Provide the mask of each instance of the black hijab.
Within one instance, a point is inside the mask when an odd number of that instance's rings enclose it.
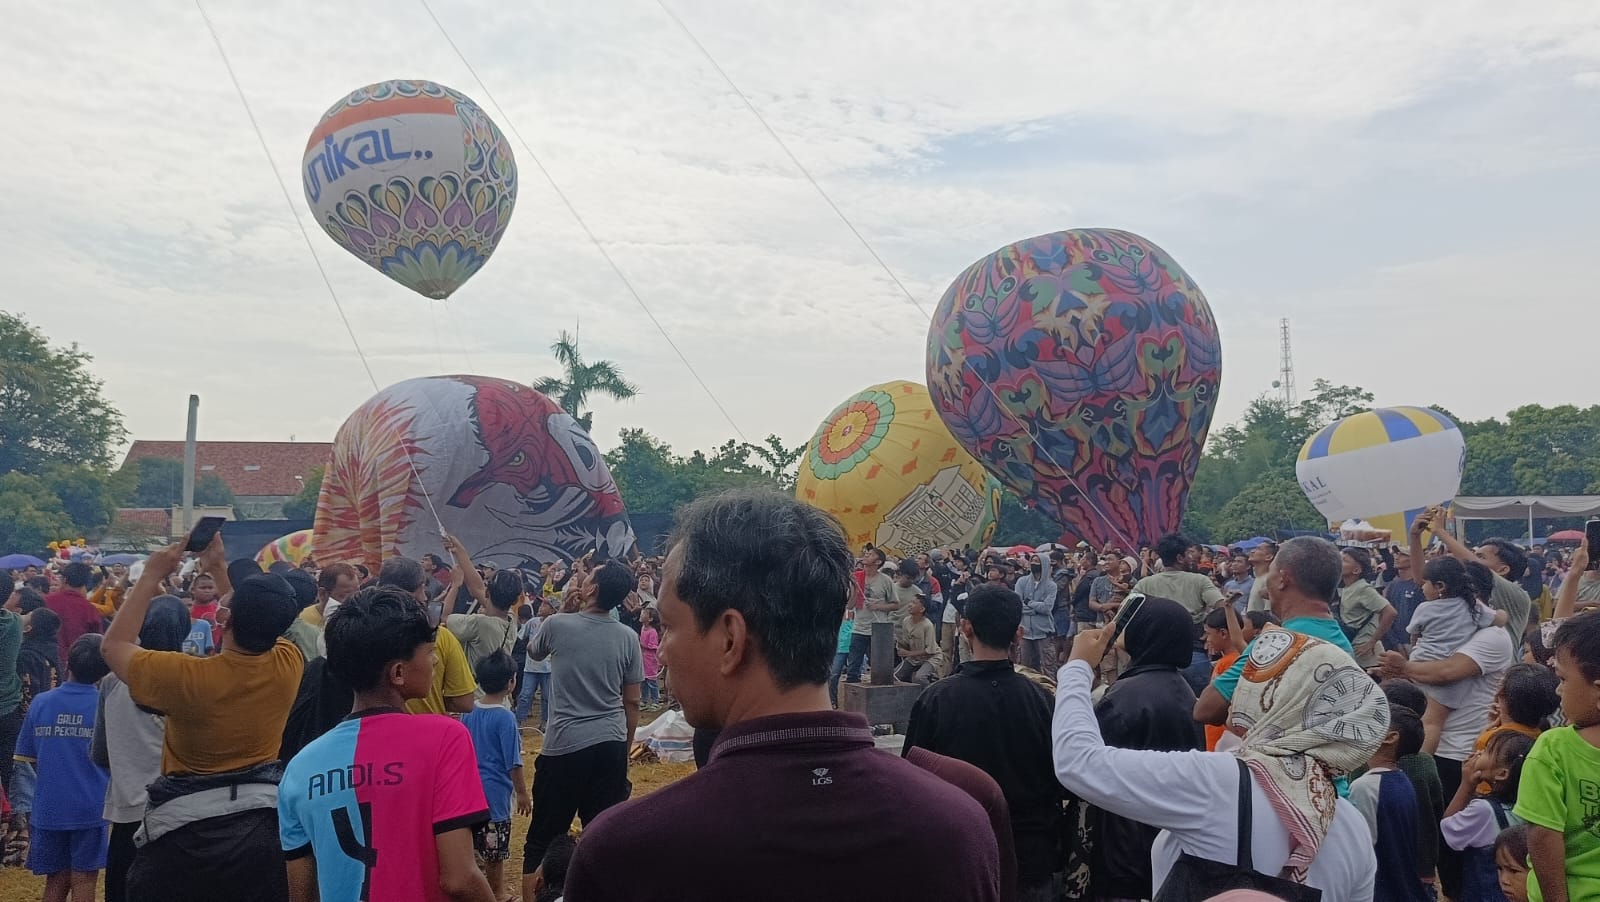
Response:
[[[1125,630],[1124,646],[1130,658],[1129,666],[1120,674],[1123,678],[1145,672],[1156,670],[1180,670],[1190,665],[1195,633],[1195,625],[1188,611],[1174,600],[1148,596]]]

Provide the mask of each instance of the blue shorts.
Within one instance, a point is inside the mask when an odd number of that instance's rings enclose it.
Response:
[[[104,825],[73,830],[52,830],[30,825],[30,842],[26,864],[30,871],[41,876],[65,871],[90,872],[102,870],[106,866],[108,838],[108,827]]]

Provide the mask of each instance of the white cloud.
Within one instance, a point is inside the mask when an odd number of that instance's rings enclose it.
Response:
[[[1589,0],[1413,4],[1230,2],[786,3],[668,0],[928,310],[964,265],[1011,239],[1078,224],[1126,226],[1161,242],[1202,282],[1223,327],[1227,375],[1220,417],[1231,418],[1277,375],[1277,317],[1294,319],[1300,380],[1363,381],[1385,401],[1441,403],[1467,416],[1488,416],[1527,400],[1580,399],[1582,338],[1564,325],[1592,307],[1582,262],[1600,234],[1579,208],[1600,174],[1583,96],[1600,67],[1600,23]],[[326,437],[371,391],[202,23],[191,7],[104,7],[93,16],[47,4],[12,14],[0,51],[10,91],[0,162],[12,176],[0,212],[8,302],[59,339],[83,343],[138,437],[176,437],[188,391],[204,395],[203,427],[216,438]],[[837,401],[871,382],[921,377],[925,325],[749,113],[655,4],[626,0],[528,6],[436,0],[431,4],[521,132],[745,434],[802,440]],[[496,258],[452,301],[435,305],[389,283],[314,231],[311,236],[380,382],[462,369],[529,380],[554,370],[545,349],[558,330],[581,324],[587,354],[615,359],[646,391],[636,403],[595,405],[602,445],[623,425],[641,425],[685,450],[717,443],[731,431],[517,146],[523,187],[514,221]],[[417,5],[365,1],[342,4],[206,2],[297,207],[299,154],[318,115],[347,89],[385,77],[428,77],[489,100]],[[1412,341],[1461,355],[1492,341],[1496,379],[1417,379]],[[1503,321],[1528,313],[1557,327],[1507,341]]]

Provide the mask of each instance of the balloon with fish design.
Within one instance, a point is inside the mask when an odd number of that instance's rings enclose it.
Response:
[[[516,162],[504,135],[483,110],[466,95],[428,80],[390,80],[358,88],[327,111],[312,131],[301,164],[305,197],[318,224],[344,249],[397,282],[431,299],[446,299],[485,264],[503,236],[513,211],[518,187]]]
[[[935,407],[954,436],[1004,484],[1067,530],[1098,547],[1110,541],[1128,550],[1178,528],[1214,410],[1221,372],[1221,342],[1212,313],[1198,286],[1168,253],[1137,234],[1109,229],[1077,229],[1043,235],[1007,245],[968,267],[945,292],[934,314],[929,333],[927,380]]]
[[[387,557],[442,553],[435,512],[446,531],[458,538],[475,561],[514,566],[575,559],[598,547],[600,558],[625,555],[636,542],[622,498],[597,447],[575,419],[542,394],[525,385],[483,376],[457,375],[412,379],[387,388],[360,407],[338,430],[319,496],[312,540],[320,562],[362,562],[375,569]]]

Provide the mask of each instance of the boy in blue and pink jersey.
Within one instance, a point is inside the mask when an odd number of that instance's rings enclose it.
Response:
[[[307,745],[287,765],[278,796],[281,842],[289,861],[290,898],[358,900],[414,899],[495,902],[489,885],[473,860],[473,828],[490,819],[471,739],[463,726],[447,716],[406,714],[406,700],[426,697],[432,686],[434,635],[423,609],[404,591],[388,587],[366,590],[342,605],[326,624],[327,668],[355,690],[353,713],[332,730]]]

